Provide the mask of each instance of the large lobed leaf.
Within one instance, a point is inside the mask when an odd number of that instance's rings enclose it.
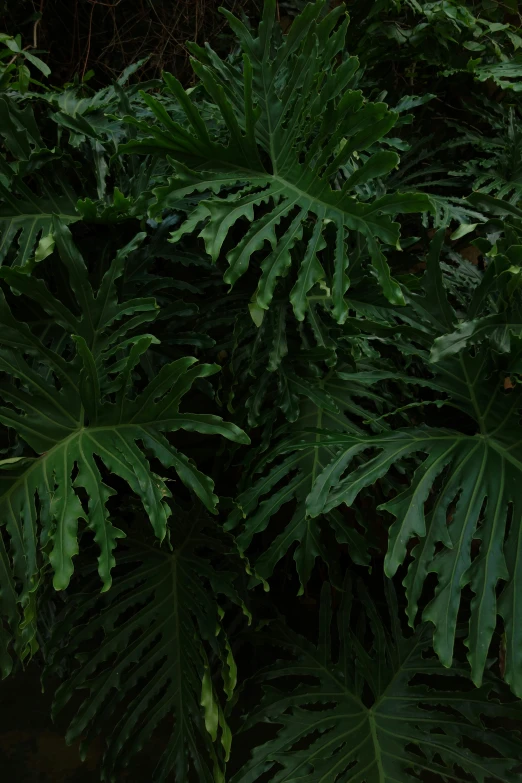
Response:
[[[224,626],[224,612],[219,603],[224,599],[242,605],[234,584],[239,572],[237,557],[233,559],[233,541],[216,530],[200,507],[186,513],[178,509],[169,549],[153,548],[144,542],[131,540],[117,559],[119,573],[109,593],[101,597],[94,586],[73,594],[57,620],[47,651],[46,675],[69,673],[55,694],[52,715],[57,715],[77,694],[82,693],[65,739],[70,743],[82,738],[81,752],[85,754],[90,743],[100,734],[104,736],[106,748],[102,764],[102,780],[112,780],[160,728],[167,726],[170,735],[161,754],[151,765],[150,780],[159,783],[174,774],[177,783],[186,783],[195,772],[200,783],[218,783],[224,781],[223,767],[230,751],[231,736],[219,701],[222,691],[230,700],[236,683],[236,667]],[[209,674],[217,662],[223,682],[221,687]],[[93,653],[92,641],[98,641]],[[71,664],[74,655],[78,663]]]
[[[521,589],[520,552],[522,537],[522,511],[518,489],[522,476],[522,455],[520,433],[521,389],[504,389],[505,370],[498,366],[487,343],[474,352],[458,351],[450,335],[437,340],[440,361],[429,364],[429,354],[419,349],[433,378],[395,377],[425,387],[446,397],[446,403],[460,412],[461,429],[445,429],[423,426],[370,435],[340,434],[323,431],[317,435],[318,446],[336,449],[336,455],[319,476],[306,500],[308,515],[315,517],[343,505],[352,506],[361,491],[397,470],[401,473],[414,456],[418,462],[412,476],[411,462],[396,496],[379,507],[397,518],[390,529],[385,571],[392,577],[408,555],[410,541],[416,541],[406,579],[409,621],[413,624],[429,573],[438,575],[434,596],[423,611],[423,618],[434,623],[434,647],[445,667],[451,665],[462,590],[469,585],[473,594],[466,644],[474,682],[480,686],[499,613],[503,617],[506,636],[505,678],[517,694],[522,694],[521,619],[515,599]],[[457,320],[445,295],[437,259],[442,237],[441,232],[433,242],[423,293],[409,296],[413,306],[405,316],[420,327],[418,340],[429,346],[432,335],[451,330]],[[470,312],[490,289],[487,275],[473,296]],[[395,374],[374,372],[365,377],[371,385]],[[347,381],[355,377],[362,383],[365,376],[345,374]],[[295,441],[291,449],[308,447],[304,437],[301,446]],[[442,351],[446,339],[452,350]]]
[[[308,582],[316,560],[319,556],[335,575],[338,545],[348,545],[352,559],[356,562],[369,564],[368,544],[353,524],[334,511],[316,520],[307,513],[306,499],[325,467],[330,463],[336,452],[335,447],[318,444],[322,439],[320,435],[313,433],[299,437],[307,428],[326,428],[330,431],[363,433],[359,423],[373,415],[358,398],[364,396],[366,404],[370,401],[380,406],[384,400],[376,393],[369,391],[365,386],[341,381],[333,371],[325,380],[294,377],[289,379],[290,390],[301,396],[301,413],[296,421],[280,428],[273,439],[274,445],[267,454],[256,464],[245,482],[246,487],[239,495],[236,501],[237,508],[227,521],[227,529],[237,529],[236,539],[241,551],[253,551],[262,534],[269,543],[255,560],[256,575],[267,580],[272,574],[279,560],[295,547],[293,555],[302,591]],[[299,441],[298,448],[291,450],[297,437]],[[329,537],[335,543],[328,547]]]
[[[367,618],[352,611],[352,588],[347,589],[338,616],[339,653],[332,653],[330,586],[324,586],[317,645],[294,633],[281,621],[259,638],[285,650],[291,657],[261,672],[260,681],[280,680],[276,687],[267,685],[260,707],[245,720],[247,730],[262,722],[271,724],[278,734],[264,744],[256,747],[249,762],[232,778],[232,783],[254,783],[260,779],[276,783],[305,779],[317,783],[411,783],[419,780],[497,782],[517,781],[522,749],[519,737],[494,726],[520,715],[519,703],[500,703],[496,698],[503,685],[488,674],[487,684],[470,691],[465,668],[457,664],[446,670],[430,652],[431,632],[426,624],[408,639],[402,635],[392,607],[392,631],[358,584],[357,592],[365,605]]]
[[[155,338],[140,331],[139,326],[155,317],[158,309],[153,299],[118,300],[116,282],[122,274],[126,256],[138,246],[144,235],[139,235],[117,254],[94,295],[83,259],[72,242],[69,231],[56,222],[54,231],[60,255],[66,268],[79,315],[54,296],[42,281],[13,268],[2,268],[2,276],[11,287],[42,307],[60,330],[51,348],[27,325],[15,319],[4,297],[0,302],[0,368],[9,379],[0,385],[0,422],[14,430],[26,445],[23,456],[9,457],[0,464],[0,509],[8,547],[1,551],[3,569],[0,578],[3,613],[23,656],[34,636],[34,603],[41,567],[49,560],[56,590],[66,588],[73,572],[73,558],[78,552],[78,530],[81,520],[92,530],[100,551],[98,567],[104,590],[110,589],[113,552],[123,533],[112,523],[107,503],[115,491],[106,483],[109,473],[117,475],[140,499],[158,540],[164,540],[171,511],[167,501],[171,494],[165,479],[153,472],[146,455],[156,458],[165,469],[170,469],[214,513],[216,504],[212,479],[198,471],[192,462],[169,441],[165,434],[181,430],[220,435],[243,444],[249,440],[239,428],[213,415],[179,412],[180,401],[198,379],[216,373],[219,366],[200,364],[191,356],[164,365],[147,385],[135,387],[134,375],[137,365]],[[1,667],[9,672],[8,635],[4,635]],[[19,605],[26,616],[20,629]]]
[[[399,284],[393,279],[378,241],[396,247],[399,242],[399,225],[388,216],[430,209],[429,197],[416,193],[391,193],[365,204],[351,195],[357,186],[388,173],[400,160],[394,151],[370,149],[394,126],[398,116],[383,103],[366,102],[361,92],[353,88],[358,58],[343,56],[347,24],[342,5],[321,19],[324,0],[308,4],[301,15],[295,19],[288,35],[283,38],[276,22],[276,1],[267,0],[257,38],[229,12],[224,12],[238,38],[243,54],[243,68],[223,61],[209,48],[192,47],[195,71],[220,112],[230,135],[226,144],[215,141],[192,100],[174,77],[165,74],[165,81],[186,114],[187,127],[174,121],[158,99],[143,95],[159,124],[154,126],[127,115],[126,121],[140,128],[142,136],[119,147],[123,151],[167,156],[175,174],[167,186],[157,188],[153,216],[170,207],[184,209],[182,200],[189,194],[206,194],[173,237],[173,241],[203,224],[200,234],[215,262],[232,228],[242,218],[251,224],[236,238],[226,256],[229,266],[223,279],[232,285],[246,272],[252,259],[260,250],[261,275],[253,298],[258,308],[267,310],[279,279],[297,262],[296,278],[289,296],[296,317],[302,321],[308,308],[307,296],[317,283],[325,281],[332,293],[335,319],[343,323],[349,312],[344,296],[349,286],[349,259],[346,244],[348,232],[361,232],[368,244],[374,271],[387,298],[398,305],[404,302]],[[335,249],[332,267],[326,269],[321,254],[329,242]],[[351,173],[340,182],[337,175],[348,167]],[[304,242],[304,253],[296,252]],[[366,149],[370,154],[358,157]]]

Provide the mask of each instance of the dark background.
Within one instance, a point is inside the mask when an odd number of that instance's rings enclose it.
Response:
[[[225,18],[218,10],[221,5],[239,16],[246,12],[251,18],[258,18],[263,0],[0,0],[0,31],[13,35],[19,33],[23,36],[23,46],[32,45],[48,52],[42,57],[52,69],[51,81],[60,85],[73,79],[75,72],[84,75],[92,69],[95,73],[91,82],[92,86],[105,86],[107,82],[117,77],[128,64],[147,56],[151,57],[140,74],[145,78],[159,77],[163,69],[172,72],[184,82],[192,80],[186,41],[194,41],[201,45],[208,41],[217,51],[228,51],[232,41]]]
[[[61,722],[54,725],[50,717],[52,689],[42,695],[40,683],[40,672],[37,664],[31,664],[25,671],[12,675],[0,684],[0,778],[3,783],[91,783],[100,779],[97,767],[102,749],[101,742],[93,743],[90,753],[84,764],[80,759],[78,745],[67,747],[64,740],[65,728]],[[146,758],[136,758],[132,768],[132,775],[126,774],[120,776],[121,783],[146,783],[150,774],[150,763]]]

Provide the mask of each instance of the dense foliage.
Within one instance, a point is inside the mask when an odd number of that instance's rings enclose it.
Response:
[[[379,783],[418,781],[517,781],[522,771],[522,502],[517,492],[522,483],[522,138],[520,132],[522,60],[516,3],[402,0],[338,3],[266,1],[259,27],[224,12],[236,41],[229,56],[191,44],[194,86],[186,87],[173,75],[139,82],[140,60],[98,92],[80,77],[58,89],[44,60],[18,37],[0,35],[0,449],[0,666],[4,677],[34,658],[55,695],[54,714],[84,755],[99,734],[107,744],[100,771],[103,780],[118,780],[136,752],[148,748],[153,781]]]

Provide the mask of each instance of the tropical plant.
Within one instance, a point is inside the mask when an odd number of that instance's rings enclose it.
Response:
[[[336,60],[345,43],[347,18],[337,26],[344,9],[341,5],[321,21],[322,2],[308,5],[283,41],[275,25],[275,1],[268,0],[257,39],[237,20],[227,14],[243,50],[243,69],[224,62],[210,49],[192,47],[197,59],[193,66],[209,95],[217,104],[229,133],[227,143],[219,144],[211,139],[203,119],[177,80],[166,74],[165,83],[181,104],[192,131],[173,121],[161,103],[151,96],[145,99],[161,125],[154,127],[133,117],[124,118],[141,130],[146,137],[127,142],[121,151],[166,155],[175,173],[167,186],[155,189],[157,201],[151,214],[158,216],[167,206],[174,206],[189,193],[209,191],[217,196],[199,202],[172,238],[176,239],[204,224],[200,234],[212,259],[215,263],[232,227],[243,217],[252,224],[226,256],[229,265],[223,280],[233,286],[247,271],[251,256],[269,243],[271,250],[260,263],[262,275],[252,298],[253,307],[263,311],[269,308],[278,279],[288,274],[294,246],[303,239],[306,245],[289,298],[296,318],[303,321],[307,308],[307,296],[316,284],[324,281],[332,293],[334,318],[341,322],[348,316],[343,297],[349,285],[349,258],[345,242],[348,231],[360,232],[366,240],[375,272],[389,301],[402,303],[399,287],[392,277],[377,240],[393,246],[399,244],[399,226],[387,216],[427,210],[431,202],[419,193],[389,193],[366,204],[350,195],[357,186],[388,173],[400,162],[396,152],[383,149],[363,160],[362,165],[352,165],[358,154],[376,144],[394,125],[398,116],[383,103],[365,102],[361,91],[353,89],[358,60],[350,56],[336,66]],[[328,276],[320,261],[320,252],[326,248],[329,223],[334,228],[334,256]],[[339,182],[339,170],[350,162],[350,173]]]
[[[235,557],[233,541],[221,533],[200,507],[189,510],[176,509],[176,527],[172,531],[168,549],[155,548],[145,541],[128,540],[129,547],[119,555],[117,564],[120,574],[109,592],[101,595],[94,583],[90,595],[83,591],[73,598],[59,619],[50,647],[46,677],[70,663],[72,652],[83,664],[73,670],[57,692],[54,709],[56,715],[74,695],[77,688],[88,688],[88,694],[68,730],[68,740],[84,737],[83,749],[109,723],[117,718],[116,710],[132,697],[132,705],[113,726],[109,750],[104,758],[103,771],[108,777],[142,747],[160,722],[172,713],[175,721],[174,731],[154,774],[161,780],[173,769],[178,781],[188,780],[189,770],[194,770],[199,781],[223,780],[223,764],[230,754],[231,735],[213,683],[210,653],[220,662],[224,695],[231,699],[238,677],[218,597],[228,599],[229,604],[243,605],[233,583],[240,575],[239,558]],[[104,638],[96,653],[83,658],[82,654],[101,633]],[[115,654],[118,679],[114,679],[114,665],[106,665]],[[219,733],[221,747],[213,745]],[[227,560],[234,570],[225,570]]]
[[[219,434],[247,443],[248,437],[234,425],[210,414],[179,413],[180,401],[198,378],[206,377],[220,369],[188,357],[163,365],[155,377],[141,389],[134,383],[135,367],[156,338],[139,329],[157,316],[156,302],[150,298],[119,300],[115,286],[123,272],[125,259],[145,236],[140,234],[120,250],[106,271],[95,295],[91,287],[85,263],[73,244],[68,229],[56,224],[52,233],[66,271],[75,309],[54,297],[44,281],[19,271],[16,267],[2,267],[2,278],[10,288],[30,300],[54,322],[50,336],[41,333],[41,324],[17,320],[4,297],[2,301],[2,371],[10,377],[3,385],[0,418],[34,452],[2,460],[2,504],[10,556],[2,543],[2,558],[5,568],[2,578],[3,611],[22,658],[29,653],[35,634],[35,614],[40,572],[47,562],[53,573],[53,586],[58,590],[67,588],[73,571],[73,558],[78,552],[78,526],[81,519],[93,533],[99,549],[98,568],[104,591],[110,588],[116,541],[125,534],[112,523],[107,503],[114,492],[103,480],[100,467],[120,477],[140,498],[158,540],[164,540],[171,510],[166,500],[171,494],[163,479],[153,472],[143,450],[154,456],[165,468],[172,467],[180,479],[213,512],[216,504],[212,480],[203,474],[165,438],[163,433],[184,430]],[[9,636],[4,635],[2,657],[4,671],[10,668],[8,649]],[[21,630],[18,606],[24,615]]]
[[[332,645],[332,619],[330,587],[325,584],[322,594],[317,645],[287,629],[284,623],[275,623],[267,632],[261,633],[261,640],[285,650],[291,657],[266,667],[258,676],[261,681],[285,683],[287,690],[267,685],[258,709],[249,716],[243,728],[247,730],[260,721],[279,727],[275,737],[256,749],[251,760],[232,781],[238,783],[264,778],[271,781],[280,781],[305,774],[313,780],[376,781],[418,781],[431,774],[434,780],[482,780],[515,781],[518,763],[509,756],[519,751],[509,734],[502,738],[488,729],[488,720],[516,719],[520,704],[500,703],[497,697],[503,686],[491,676],[480,689],[462,692],[467,672],[457,665],[445,669],[430,651],[430,627],[422,625],[414,635],[404,636],[396,617],[396,606],[391,602],[391,627],[359,585],[355,590],[361,605],[353,607],[353,587],[347,584],[337,615],[338,651],[334,653]],[[468,748],[467,743],[481,747],[480,754]]]
[[[19,38],[1,40],[15,58],[0,74],[0,664],[4,678],[35,660],[47,688],[55,689],[53,718],[68,721],[66,740],[80,744],[81,757],[105,745],[98,767],[103,780],[136,780],[133,764],[143,748],[148,781],[224,783],[305,780],[327,783],[402,783],[406,781],[517,781],[521,772],[521,543],[522,217],[518,131],[520,76],[517,17],[508,2],[350,1],[351,24],[341,3],[266,0],[259,26],[225,13],[238,44],[227,57],[191,44],[196,82],[184,86],[173,76],[139,82],[140,60],[98,91],[80,76],[63,86],[18,78],[19,67],[38,67]]]

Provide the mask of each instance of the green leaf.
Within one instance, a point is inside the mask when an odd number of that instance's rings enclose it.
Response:
[[[213,513],[217,502],[211,479],[197,470],[194,464],[167,439],[166,434],[183,430],[207,435],[218,434],[240,443],[250,442],[242,430],[214,415],[179,412],[180,403],[197,379],[216,373],[218,366],[199,364],[193,356],[166,363],[150,382],[135,387],[130,373],[152,341],[150,336],[122,339],[141,319],[141,310],[151,311],[151,300],[120,299],[116,283],[122,274],[124,257],[143,239],[140,235],[116,255],[106,272],[96,293],[91,288],[84,262],[65,228],[55,225],[55,236],[81,316],[77,317],[38,280],[11,268],[2,268],[4,279],[27,298],[40,303],[54,318],[55,328],[62,332],[55,351],[45,345],[28,326],[15,320],[5,300],[0,303],[0,368],[13,382],[0,384],[0,421],[22,438],[35,456],[0,464],[0,506],[2,523],[10,546],[0,578],[0,591],[11,594],[16,583],[17,602],[23,610],[34,597],[41,570],[49,559],[55,590],[68,587],[78,549],[79,522],[83,522],[92,530],[99,549],[98,568],[104,591],[110,588],[115,546],[124,533],[114,525],[107,503],[112,494],[110,474],[118,476],[140,500],[155,534],[160,541],[167,535],[167,522],[170,515],[168,476],[160,477],[152,470],[146,455],[152,455],[167,472],[169,468]],[[34,620],[20,636],[9,603],[1,603],[17,648],[22,644],[21,655],[27,654],[27,647],[34,639]],[[78,354],[70,355],[75,342]],[[158,312],[152,301],[152,317]]]
[[[429,572],[436,572],[438,579],[435,596],[422,615],[435,625],[434,646],[444,665],[451,665],[462,588],[469,583],[475,596],[471,604],[468,643],[473,682],[480,685],[498,612],[504,617],[509,649],[506,665],[506,679],[517,694],[522,692],[520,660],[515,640],[520,619],[510,613],[514,608],[511,598],[521,577],[511,554],[522,528],[516,487],[522,479],[522,456],[510,435],[518,426],[519,410],[522,404],[519,391],[502,405],[503,388],[499,378],[484,381],[485,356],[480,354],[474,358],[465,355],[438,365],[436,384],[465,415],[477,421],[477,434],[468,435],[455,431],[426,428],[403,430],[370,436],[324,434],[317,436],[318,446],[339,449],[338,455],[316,480],[307,500],[309,514],[316,516],[344,504],[351,506],[362,490],[373,485],[407,457],[424,455],[409,484],[399,495],[380,507],[397,517],[391,528],[385,570],[391,577],[406,558],[408,542],[419,537],[421,542],[414,551],[407,580],[410,622],[414,622],[423,584]],[[353,458],[370,450],[375,454],[353,469]],[[506,582],[500,601],[497,606],[496,589],[500,581]],[[480,552],[473,554],[472,541],[475,537],[481,539]],[[508,538],[507,519],[510,506],[512,510],[511,531]],[[437,496],[433,501],[430,496],[437,481]],[[445,520],[452,513],[451,527]]]
[[[34,195],[24,183],[18,182],[13,192],[0,183],[0,262],[5,259],[16,239],[18,246],[15,257],[16,265],[24,267],[36,247],[40,247],[39,243],[53,231],[53,224],[56,219],[63,225],[68,225],[80,220],[75,204],[68,195],[61,195],[50,192],[49,196],[39,197]]]
[[[406,304],[399,284],[391,276],[390,270],[385,258],[378,245],[372,237],[368,237],[368,244],[372,261],[372,265],[377,278],[385,296],[391,304],[400,305]]]
[[[476,345],[485,338],[489,337],[494,347],[505,354],[510,352],[512,335],[518,337],[522,336],[522,323],[519,315],[510,313],[500,313],[460,323],[454,332],[437,338],[434,342],[431,352],[431,358],[432,362],[438,362],[469,347]]]
[[[313,519],[306,512],[305,501],[325,467],[330,463],[336,452],[328,446],[319,447],[321,436],[307,432],[308,428],[328,428],[332,431],[349,432],[361,432],[360,428],[351,420],[350,415],[360,419],[371,415],[356,399],[359,395],[379,400],[378,396],[356,382],[348,383],[333,377],[326,381],[307,380],[288,374],[287,379],[290,392],[303,399],[300,416],[294,424],[285,428],[278,444],[260,461],[236,502],[239,510],[233,513],[227,524],[227,530],[243,525],[235,536],[240,550],[249,553],[258,537],[262,532],[270,543],[254,561],[256,574],[265,580],[271,576],[278,561],[297,543],[294,558],[302,589],[307,584],[317,557],[335,569],[335,554],[328,549],[325,528],[333,530],[338,543],[350,543],[353,560],[362,563],[368,563],[367,543],[350,523],[337,515],[320,520]],[[276,513],[287,507],[288,522],[277,536],[265,533]],[[290,517],[292,505],[295,509]]]
[[[68,743],[82,738],[81,753],[85,754],[90,743],[100,734],[108,741],[102,764],[103,775],[108,779],[122,771],[147,742],[153,732],[166,728],[171,734],[161,754],[156,751],[149,778],[160,783],[174,774],[181,783],[186,783],[194,773],[200,782],[214,783],[216,768],[222,773],[225,759],[216,740],[229,744],[218,687],[209,674],[209,664],[218,665],[224,676],[230,665],[235,666],[224,626],[224,614],[219,603],[220,597],[242,605],[234,584],[240,570],[239,558],[234,558],[233,541],[218,531],[201,509],[194,508],[189,514],[178,509],[171,539],[172,551],[154,548],[131,539],[116,560],[121,569],[108,595],[100,596],[92,584],[72,595],[55,626],[56,630],[47,647],[47,669],[44,676],[55,677],[73,654],[76,662],[56,692],[53,705],[53,716],[57,716],[73,698],[76,710],[67,732]],[[92,639],[102,636],[93,652]]]
[[[24,51],[24,55],[25,59],[38,69],[45,76],[49,76],[52,70],[38,57],[30,53],[31,52]]]
[[[264,641],[285,651],[285,659],[264,669],[257,678],[266,684],[260,706],[247,716],[246,729],[269,723],[275,734],[255,748],[250,758],[230,783],[250,783],[261,778],[272,783],[308,778],[314,781],[342,780],[346,783],[411,783],[423,779],[463,781],[517,781],[522,748],[519,737],[503,731],[502,718],[513,719],[520,711],[518,702],[498,700],[503,684],[490,675],[482,688],[470,690],[465,669],[457,664],[446,670],[430,652],[431,634],[426,624],[408,639],[401,635],[391,600],[391,629],[358,583],[356,588],[346,585],[335,631],[339,637],[339,653],[332,657],[330,585],[323,588],[318,644],[313,643],[289,630],[287,622],[278,622],[259,635],[256,644]],[[355,596],[359,597],[364,609],[350,607]]]
[[[260,308],[268,308],[279,280],[294,265],[297,278],[290,297],[296,318],[302,321],[308,308],[308,295],[314,284],[325,277],[336,304],[334,315],[341,322],[345,316],[344,296],[349,284],[349,260],[344,242],[350,232],[361,232],[372,244],[374,261],[385,295],[395,302],[401,298],[398,286],[391,280],[377,242],[397,246],[400,226],[390,220],[389,215],[430,210],[430,198],[420,193],[392,193],[369,202],[358,201],[352,194],[356,188],[388,173],[399,162],[395,152],[379,151],[360,162],[360,153],[373,147],[393,126],[399,116],[384,104],[364,101],[361,92],[354,89],[358,61],[354,56],[336,60],[343,48],[347,25],[340,7],[321,20],[322,3],[310,4],[293,23],[291,32],[284,38],[275,33],[275,3],[266,3],[257,38],[229,12],[224,12],[243,50],[243,69],[223,61],[209,48],[193,47],[193,66],[228,131],[228,143],[214,141],[195,104],[172,76],[165,76],[167,86],[175,94],[187,118],[183,124],[172,119],[162,102],[150,96],[142,96],[159,123],[149,128],[146,136],[127,143],[119,148],[127,152],[167,156],[175,171],[169,185],[155,190],[157,201],[151,212],[154,217],[189,194],[207,193],[173,236],[173,242],[203,224],[199,234],[205,241],[207,251],[215,262],[232,229],[238,224],[239,234],[226,256],[229,266],[223,278],[232,286],[246,273],[252,260],[260,258],[261,274],[254,298]],[[329,222],[337,226],[337,248],[332,273],[326,275],[321,260]],[[352,172],[335,189],[332,185],[349,163]],[[295,250],[302,237],[307,246],[304,256]],[[268,29],[274,33],[274,39],[266,38]]]
[[[57,220],[64,225],[72,224],[79,219],[76,207],[76,198],[65,174],[63,163],[64,153],[58,148],[46,149],[30,101],[22,108],[11,98],[4,96],[0,100],[0,133],[6,149],[0,159],[0,263],[7,258],[13,264],[24,267],[36,251],[38,260],[50,252],[53,221]]]

